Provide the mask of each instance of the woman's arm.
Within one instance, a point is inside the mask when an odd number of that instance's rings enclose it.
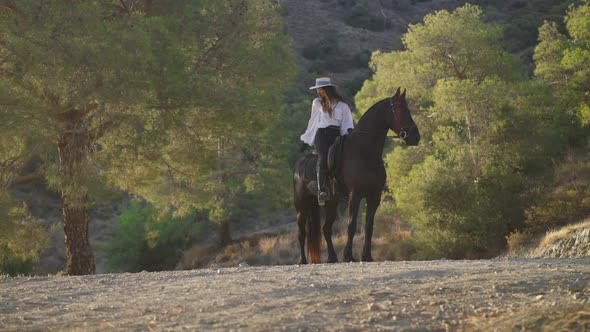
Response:
[[[310,118],[308,122],[307,128],[304,134],[299,137],[305,143],[311,146],[313,143],[315,137],[315,133],[317,130],[317,118],[319,114],[318,107],[321,108],[318,97],[312,103],[312,107],[311,114]]]
[[[342,136],[347,134],[349,129],[353,129],[354,128],[354,124],[350,108],[349,107],[346,103],[340,103],[344,106],[340,106],[342,107],[342,121],[340,127],[340,135]]]

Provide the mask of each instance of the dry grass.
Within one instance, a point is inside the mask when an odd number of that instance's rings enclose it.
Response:
[[[207,268],[213,263],[225,266],[236,266],[243,261],[251,265],[286,265],[297,264],[300,260],[300,252],[297,231],[294,227],[291,231],[283,230],[281,234],[274,234],[267,232],[238,241],[221,249],[194,247],[186,251],[184,256],[178,266],[179,269]],[[411,260],[416,253],[411,240],[412,233],[403,227],[398,220],[375,220],[379,225],[375,230],[372,242],[372,256],[377,261],[388,261]],[[344,213],[334,224],[332,240],[340,262],[342,259],[342,253],[347,241],[347,217]],[[359,221],[358,230],[353,240],[353,255],[356,260],[361,259],[364,242],[364,226],[361,217]],[[327,262],[327,252],[325,240],[322,234],[322,249],[321,262]]]
[[[196,246],[187,250],[178,265],[176,269],[185,269],[206,268],[213,264],[218,264],[222,266],[235,266],[240,263],[245,262],[251,265],[283,265],[294,264],[299,261],[299,250],[295,232],[286,234],[273,236],[267,235],[260,238],[241,240],[227,246],[221,249],[217,249],[210,247]]]
[[[265,237],[260,240],[258,245],[262,255],[267,255],[271,254],[278,242],[278,237]]]
[[[586,228],[590,228],[590,218],[580,223],[566,226],[559,229],[550,231],[543,237],[539,244],[538,249],[542,249],[551,246],[561,239],[562,239],[579,229]]]
[[[412,231],[398,228],[393,230],[376,239],[373,242],[374,259],[381,261],[385,260],[392,261],[399,261],[412,260],[415,256],[416,250],[412,241]]]
[[[200,245],[196,245],[184,252],[183,256],[178,263],[176,267],[177,270],[182,270],[198,268],[204,267],[208,265],[212,259],[213,255],[214,248],[206,246]]]
[[[509,254],[517,254],[525,250],[529,246],[534,235],[528,231],[516,231],[507,236],[506,237],[508,248]]]

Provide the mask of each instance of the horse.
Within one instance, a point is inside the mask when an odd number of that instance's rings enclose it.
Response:
[[[334,145],[330,152],[338,166],[332,170],[332,174],[342,191],[334,193],[325,203],[325,220],[323,232],[328,252],[328,263],[336,263],[338,259],[332,242],[332,226],[336,218],[339,200],[346,198],[348,202],[349,218],[347,232],[348,238],[343,253],[343,262],[355,261],[352,251],[353,239],[356,231],[359,206],[362,199],[366,199],[366,212],[365,235],[361,261],[372,262],[371,245],[374,217],[381,200],[386,181],[386,174],[382,155],[388,131],[391,130],[409,146],[417,146],[420,140],[419,130],[412,118],[405,98],[406,90],[400,93],[399,87],[395,94],[376,103],[360,118],[356,127]],[[297,212],[298,236],[300,251],[300,264],[306,264],[305,246],[306,238],[309,259],[311,263],[320,263],[321,240],[320,208],[317,198],[316,166],[317,155],[309,154],[299,159],[296,163],[293,176],[294,204]],[[338,149],[337,144],[342,144]]]

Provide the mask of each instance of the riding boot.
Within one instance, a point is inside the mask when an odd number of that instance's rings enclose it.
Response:
[[[321,207],[325,205],[325,201],[329,199],[329,189],[326,183],[327,181],[327,175],[325,170],[322,170],[320,166],[318,164],[317,168],[317,172],[318,194],[318,203]]]

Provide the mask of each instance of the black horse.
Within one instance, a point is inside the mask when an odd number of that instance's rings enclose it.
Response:
[[[364,246],[361,260],[369,262],[373,261],[371,253],[371,244],[374,216],[379,205],[386,180],[386,173],[382,158],[387,132],[391,129],[408,145],[414,146],[419,143],[420,133],[411,116],[405,97],[406,91],[401,92],[399,87],[395,95],[377,102],[362,116],[357,125],[341,142],[342,146],[333,146],[331,153],[336,165],[332,172],[344,194],[336,192],[325,204],[325,220],[323,231],[328,250],[328,263],[338,262],[332,241],[332,226],[337,216],[338,201],[343,197],[347,197],[349,210],[348,238],[343,254],[343,261],[353,261],[352,248],[360,202],[365,197],[367,202]],[[298,160],[295,167],[293,183],[295,207],[297,211],[297,218],[301,255],[300,264],[306,264],[305,245],[306,237],[310,263],[320,263],[321,239],[320,209],[317,199],[317,187],[315,169],[317,156],[310,154]]]

